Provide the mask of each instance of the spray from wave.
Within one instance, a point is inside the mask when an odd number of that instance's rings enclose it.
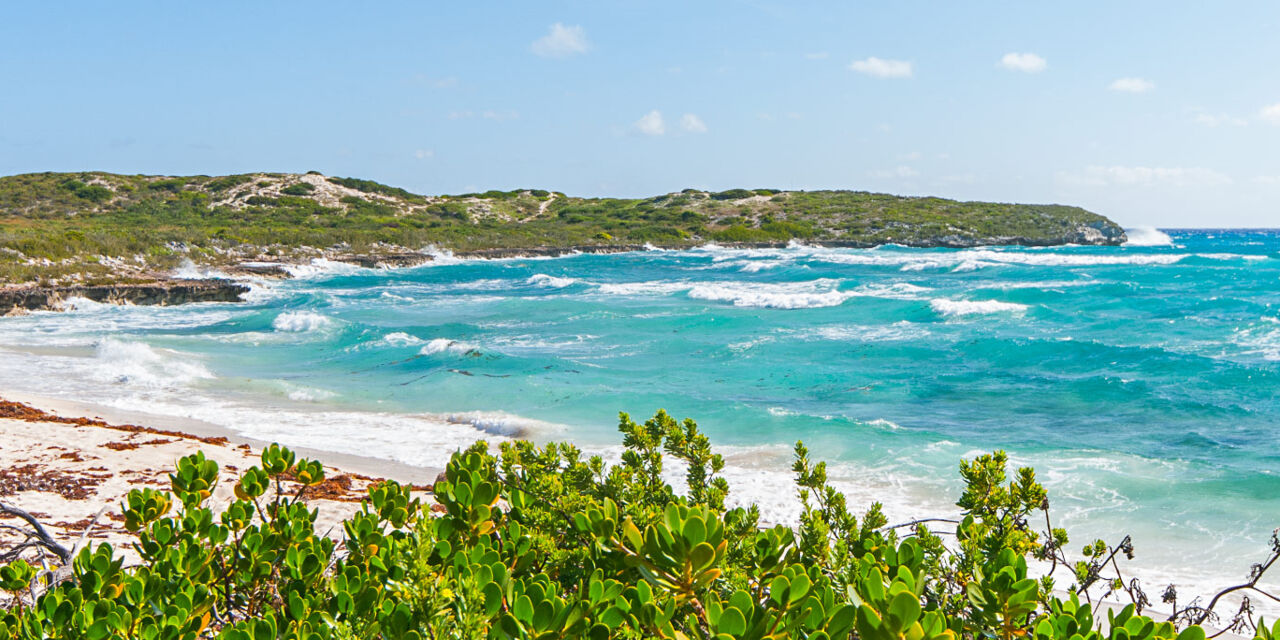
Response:
[[[1173,245],[1173,240],[1169,235],[1153,227],[1147,226],[1140,226],[1125,230],[1128,239],[1123,246],[1169,246]]]

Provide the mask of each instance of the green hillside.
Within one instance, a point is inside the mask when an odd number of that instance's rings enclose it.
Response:
[[[709,242],[730,243],[808,242],[860,246],[888,243],[921,246],[969,246],[989,244],[1115,244],[1123,241],[1123,230],[1103,217],[1073,206],[964,202],[928,197],[907,197],[851,191],[792,191],[735,189],[721,192],[689,190],[642,199],[583,198],[537,189],[428,197],[363,179],[275,173],[174,177],[83,172],[27,174],[0,178],[0,282],[54,282],[141,279],[190,259],[197,263],[226,264],[255,259],[296,259],[315,255],[368,254],[413,251],[432,245],[457,251],[598,246],[603,248],[645,244],[676,248]]]

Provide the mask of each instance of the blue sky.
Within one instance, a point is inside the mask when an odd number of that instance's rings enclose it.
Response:
[[[843,188],[988,200],[1079,204],[1129,225],[1280,227],[1280,2],[1175,2],[1125,1],[1072,3],[986,2],[769,3],[765,2],[270,3],[9,3],[0,9],[0,173],[83,170],[172,174],[310,170],[369,178],[427,194],[538,186],[579,195],[645,196],[691,187]]]

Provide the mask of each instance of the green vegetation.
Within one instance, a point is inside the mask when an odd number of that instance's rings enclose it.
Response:
[[[248,259],[287,259],[335,247],[344,252],[413,251],[431,245],[458,251],[547,247],[660,245],[666,247],[686,247],[705,242],[784,243],[793,239],[860,246],[891,243],[914,245],[964,245],[1012,242],[1043,244],[1090,241],[1080,234],[1097,230],[1092,241],[1119,241],[1121,230],[1104,218],[1075,207],[968,202],[845,191],[792,192],[736,189],[714,193],[690,190],[644,199],[581,198],[539,189],[488,192],[455,196],[423,196],[368,180],[291,174],[166,177],[87,172],[27,174],[0,178],[0,282],[54,281],[90,278],[119,279],[123,273],[169,268],[187,258],[199,263],[233,262]]]
[[[371,486],[359,512],[344,522],[341,543],[315,530],[317,514],[298,500],[323,480],[323,467],[272,444],[234,486],[237,498],[218,514],[209,505],[219,468],[199,453],[179,460],[168,492],[145,488],[129,493],[123,513],[141,563],[129,563],[105,543],[78,553],[69,579],[47,586],[24,559],[0,568],[0,588],[11,595],[8,610],[0,610],[0,637],[9,638],[464,638],[565,638],[973,640],[1205,640],[1203,628],[1141,616],[1145,597],[1104,618],[1083,600],[1098,596],[1090,588],[1134,592],[1137,583],[1116,585],[1102,575],[1119,549],[1091,542],[1064,586],[1028,572],[1029,557],[1065,564],[1066,533],[1047,524],[1048,498],[1030,468],[1006,479],[1006,459],[1001,451],[961,464],[963,519],[938,535],[919,522],[889,527],[877,504],[859,519],[849,512],[845,497],[827,484],[825,464],[811,462],[802,443],[796,445],[794,469],[802,511],[799,527],[762,526],[756,508],[724,508],[731,486],[719,475],[724,463],[692,420],[678,422],[662,411],[643,424],[620,418],[625,452],[613,468],[567,444],[505,443],[494,453],[482,442],[454,455],[432,492],[438,504],[427,510],[405,487],[391,481]],[[663,480],[664,455],[687,465],[683,496]],[[1280,629],[1260,624],[1259,636],[1268,640]],[[1033,530],[1043,517],[1048,531]]]

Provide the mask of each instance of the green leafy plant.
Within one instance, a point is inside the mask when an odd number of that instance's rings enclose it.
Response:
[[[963,520],[949,521],[957,543],[944,544],[920,522],[888,527],[878,505],[856,518],[802,443],[796,445],[794,470],[802,512],[798,527],[761,526],[756,508],[726,507],[731,487],[719,474],[724,464],[695,423],[660,412],[641,424],[622,413],[618,424],[625,448],[619,464],[611,467],[567,444],[505,443],[495,452],[482,442],[453,455],[432,494],[435,504],[428,510],[409,488],[391,481],[374,483],[335,539],[316,529],[317,513],[304,502],[308,489],[323,481],[323,467],[275,444],[263,449],[260,463],[240,473],[231,502],[215,512],[210,500],[219,478],[217,464],[199,453],[178,460],[167,491],[132,490],[121,507],[139,563],[128,562],[106,543],[81,550],[70,564],[68,578],[43,584],[25,559],[0,567],[0,588],[13,604],[0,612],[0,638],[225,638],[231,640],[388,638],[566,638],[958,640],[964,638],[1063,640],[1205,640],[1201,627],[1144,617],[1133,604],[1101,619],[1074,592],[1060,598],[1028,572],[1028,557],[1066,556],[1064,532],[1043,537],[1031,530],[1030,515],[1047,507],[1047,496],[1028,468],[1008,480],[1002,451],[961,464]],[[682,488],[666,483],[665,456],[687,465]],[[1090,542],[1083,561],[1087,567],[1112,548]],[[1258,638],[1272,640],[1280,629],[1259,624]]]

